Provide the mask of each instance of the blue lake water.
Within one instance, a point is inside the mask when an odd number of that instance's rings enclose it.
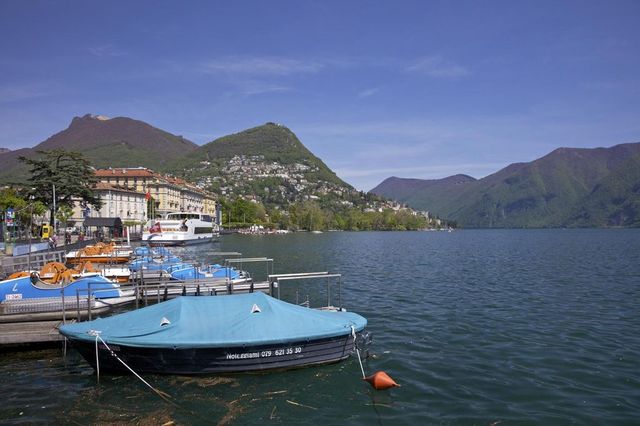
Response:
[[[0,406],[0,423],[44,422],[49,423],[135,422],[142,424],[160,424],[171,421],[180,424],[438,424],[638,424],[640,417],[640,230],[466,230],[453,232],[336,233],[259,236],[224,236],[219,243],[176,250],[185,259],[210,262],[214,251],[240,251],[245,256],[267,256],[274,259],[275,273],[326,271],[342,273],[342,304],[368,318],[374,337],[372,356],[363,363],[367,373],[384,370],[403,386],[387,391],[375,391],[361,380],[357,358],[337,364],[276,373],[201,377],[146,376],[155,387],[172,395],[173,404],[165,403],[131,376],[103,376],[98,383],[92,369],[72,350],[64,359],[59,349],[0,354],[3,402]],[[295,285],[301,296],[309,292],[315,298],[317,286]],[[266,273],[256,264],[251,271],[257,277]]]

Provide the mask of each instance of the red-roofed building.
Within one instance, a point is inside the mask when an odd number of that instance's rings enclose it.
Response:
[[[113,168],[96,170],[96,176],[101,182],[139,192],[153,199],[152,210],[150,216],[157,217],[172,212],[182,211],[189,212],[201,212],[215,216],[215,197],[205,191],[190,184],[183,179],[158,173],[146,168],[139,167],[137,168]]]

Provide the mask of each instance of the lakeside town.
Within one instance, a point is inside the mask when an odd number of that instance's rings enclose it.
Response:
[[[205,190],[218,182],[221,196],[238,198],[255,205],[264,200],[260,195],[242,193],[249,187],[242,183],[251,183],[258,179],[278,177],[298,193],[298,201],[316,201],[322,196],[332,195],[342,199],[345,194],[344,188],[322,181],[311,183],[304,178],[303,172],[309,172],[311,167],[301,164],[284,165],[276,162],[264,163],[264,156],[235,156],[226,165],[221,176],[203,178],[192,184],[181,178],[157,172],[145,167],[95,169],[94,173],[96,181],[92,189],[101,207],[97,208],[80,199],[74,199],[70,209],[60,208],[56,214],[55,232],[50,235],[58,237],[68,233],[75,236],[98,229],[88,230],[86,224],[99,223],[117,220],[134,235],[139,236],[148,220],[161,218],[172,212],[198,212],[216,218],[218,225],[224,226],[230,219],[230,211],[225,212],[219,195]],[[440,227],[442,223],[437,217],[430,220],[428,212],[418,212],[399,203],[383,199],[375,199],[366,203],[361,210],[365,213],[404,212],[424,218],[435,227]],[[265,217],[249,217],[255,221],[247,222],[245,213],[242,222],[235,220],[231,231],[246,233],[273,233],[290,231],[268,223]],[[24,235],[24,227],[12,220],[12,207],[7,205],[5,215],[3,236],[6,242]],[[32,234],[42,236],[42,226],[54,228],[49,222],[45,213],[32,217],[32,225],[41,230]],[[278,193],[286,200],[288,192],[283,184],[274,188],[264,187],[265,192]],[[338,204],[351,208],[355,207],[352,201],[341,199]],[[99,229],[101,233],[111,232],[113,237],[123,236],[106,229]]]
[[[506,1],[208,1],[175,2],[151,0],[93,2],[77,1],[3,1],[0,5],[0,323],[1,425],[215,425],[220,426],[359,425],[640,425],[640,261],[640,0]]]

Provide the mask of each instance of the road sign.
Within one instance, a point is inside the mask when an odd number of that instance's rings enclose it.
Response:
[[[13,209],[12,208],[8,208],[10,209],[7,209],[5,218],[6,224],[7,226],[11,226],[13,225],[13,221],[15,217],[15,213]]]

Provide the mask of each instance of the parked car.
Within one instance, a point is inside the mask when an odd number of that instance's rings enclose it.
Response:
[[[79,234],[79,228],[73,227],[69,227],[65,228],[65,233],[67,233],[67,232],[73,235],[75,235]]]

